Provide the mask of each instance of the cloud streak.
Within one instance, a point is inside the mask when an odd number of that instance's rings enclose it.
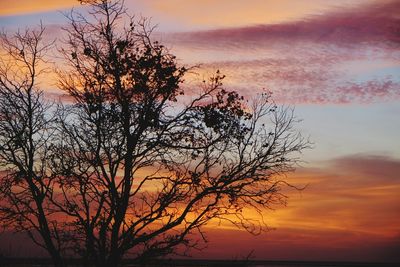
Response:
[[[289,60],[293,63],[288,63],[287,59],[279,60],[272,60],[266,59],[264,60],[220,62],[216,62],[202,65],[206,72],[212,72],[212,70],[219,69],[227,75],[226,84],[226,88],[233,88],[249,98],[254,95],[254,88],[260,91],[264,88],[273,91],[275,101],[283,103],[299,104],[333,104],[368,103],[376,101],[389,101],[395,99],[400,99],[400,83],[391,76],[387,75],[383,77],[368,79],[364,81],[355,81],[350,78],[347,78],[345,73],[334,69],[334,64],[311,62],[296,60]]]
[[[194,252],[193,258],[221,258],[230,259],[234,258],[241,259],[245,258],[252,252],[252,258],[259,260],[266,259],[270,260],[319,261],[345,261],[376,262],[399,262],[398,251],[400,247],[400,241],[399,237],[383,237],[362,233],[354,233],[350,231],[340,230],[303,229],[289,228],[280,228],[255,237],[244,232],[232,230],[222,230],[209,229],[210,241],[207,248],[201,252]]]
[[[352,155],[331,160],[318,169],[303,169],[291,177],[293,182],[300,178],[300,184],[304,184],[305,180],[309,184],[300,198],[292,194],[294,201],[288,212],[288,218],[301,218],[296,224],[309,226],[321,229],[328,228],[339,229],[355,233],[363,233],[385,237],[398,237],[400,233],[400,228],[396,222],[400,219],[400,205],[398,201],[398,196],[400,192],[400,160],[386,156],[368,155]],[[283,225],[291,224],[290,220],[284,219]]]
[[[295,185],[300,186],[309,185],[301,192],[287,188],[286,193],[289,197],[289,203],[287,207],[264,212],[264,219],[273,230],[258,236],[253,236],[244,231],[237,230],[225,222],[219,222],[209,225],[205,233],[209,240],[208,247],[202,251],[193,251],[193,258],[221,259],[244,258],[254,249],[253,255],[256,259],[283,260],[296,260],[398,262],[400,258],[398,251],[400,247],[400,227],[398,223],[400,216],[400,205],[398,197],[400,193],[400,159],[378,155],[351,155],[330,160],[322,164],[317,168],[302,168],[288,177],[288,181]],[[19,235],[13,236],[3,233],[3,242],[0,247],[4,252],[11,246],[13,253],[20,252],[19,256],[43,255],[43,251],[34,248],[26,237]]]
[[[400,257],[397,252],[400,247],[400,228],[398,224],[400,217],[400,205],[398,201],[398,196],[400,192],[400,159],[377,155],[351,155],[330,160],[322,164],[317,168],[302,168],[287,178],[291,183],[300,187],[309,184],[302,192],[289,189],[286,193],[289,197],[289,203],[287,207],[264,213],[264,219],[273,230],[256,237],[248,235],[248,233],[218,224],[210,225],[206,233],[210,240],[208,248],[204,251],[195,253],[194,257],[207,258],[244,258],[254,249],[253,256],[257,259],[267,259],[278,260],[282,259],[295,260],[347,261],[398,262]],[[226,243],[232,244],[227,248]]]
[[[299,104],[340,104],[382,102],[400,99],[400,80],[387,70],[376,70],[372,75],[366,71],[353,75],[355,61],[361,70],[363,66],[372,65],[378,61],[392,64],[395,73],[400,72],[400,16],[400,1],[378,3],[343,12],[338,11],[322,16],[314,16],[297,22],[213,30],[170,34],[161,36],[186,63],[201,63],[206,73],[218,69],[227,75],[226,86],[237,90],[246,95],[265,88],[272,90],[277,101]]]
[[[371,261],[400,261],[399,255],[395,252],[400,248],[400,228],[398,224],[400,217],[400,205],[398,201],[400,192],[400,160],[392,157],[375,155],[351,155],[328,161],[314,169],[304,168],[293,174],[289,178],[292,183],[299,186],[308,185],[303,192],[288,191],[289,199],[288,207],[267,213],[265,218],[276,230],[268,233],[261,238],[242,242],[247,239],[243,234],[241,242],[245,243],[237,253],[245,248],[255,249],[255,255],[262,258],[277,259],[281,258],[311,260],[348,260]],[[229,233],[223,238],[229,239]],[[237,233],[233,236],[237,237],[241,233]],[[220,238],[216,232],[216,238]]]
[[[78,4],[78,1],[74,0],[46,0],[36,1],[16,0],[11,1],[2,1],[2,7],[0,11],[0,16],[7,16],[21,14],[26,14],[38,12],[42,12],[61,9],[70,8],[73,6]]]
[[[365,7],[344,12],[337,11],[331,14],[309,17],[306,19],[289,23],[232,28],[182,33],[177,33],[171,36],[178,42],[211,47],[229,47],[231,46],[236,47],[252,45],[256,46],[285,41],[295,42],[298,41],[302,42],[306,41],[331,44],[355,46],[361,43],[383,43],[397,47],[400,43],[400,19],[398,15],[400,12],[400,2],[394,1],[383,4],[372,4]]]
[[[171,47],[171,52],[177,55],[181,62],[188,65],[201,64],[200,74],[209,74],[218,69],[227,76],[225,83],[227,89],[234,89],[246,96],[252,97],[256,91],[271,90],[274,94],[274,100],[280,103],[299,104],[341,104],[386,102],[400,99],[400,61],[400,16],[400,1],[385,1],[364,6],[354,7],[346,11],[338,10],[327,14],[310,16],[294,22],[269,25],[263,25],[181,33],[159,33],[154,36]],[[377,61],[392,64],[392,70],[361,70],[363,66],[374,65]],[[62,39],[61,25],[48,25],[48,35],[52,37],[57,36]],[[44,86],[50,88],[55,86],[43,82]],[[353,75],[359,69],[359,73]]]

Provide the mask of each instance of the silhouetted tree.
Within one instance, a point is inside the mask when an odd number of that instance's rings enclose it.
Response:
[[[54,113],[51,105],[44,100],[43,93],[37,86],[37,78],[44,70],[38,65],[45,63],[44,56],[51,46],[42,42],[44,29],[19,33],[12,37],[3,34],[1,39],[2,53],[0,65],[0,213],[2,226],[26,232],[35,243],[48,251],[56,266],[63,266],[62,258],[68,255],[81,255],[87,264],[99,266],[117,266],[127,253],[140,260],[175,253],[186,253],[185,249],[201,247],[201,239],[206,240],[202,227],[212,220],[226,220],[256,235],[262,228],[261,222],[243,216],[243,207],[249,207],[261,213],[262,209],[278,203],[285,203],[286,198],[281,192],[281,174],[292,170],[297,160],[294,154],[307,147],[308,143],[293,128],[295,121],[292,110],[276,107],[270,100],[270,94],[263,94],[248,104],[237,92],[225,90],[222,85],[223,76],[219,72],[199,86],[197,95],[185,95],[182,85],[187,68],[179,66],[175,57],[162,45],[149,39],[153,29],[145,18],[136,20],[128,15],[121,1],[89,0],[80,2],[91,5],[90,18],[71,12],[66,47],[61,50],[69,66],[59,71],[61,87],[74,102],[69,105],[60,105]]]
[[[62,227],[73,242],[70,248],[98,266],[116,266],[127,252],[139,260],[184,251],[178,249],[200,246],[193,234],[198,233],[205,239],[201,228],[213,219],[229,221],[253,234],[260,230],[259,222],[245,217],[242,212],[243,207],[251,207],[258,211],[277,203],[284,203],[285,197],[280,191],[283,181],[279,180],[280,174],[292,170],[296,159],[293,154],[307,147],[307,142],[293,129],[294,117],[290,110],[276,107],[270,100],[270,94],[263,94],[249,104],[235,92],[225,90],[222,85],[223,76],[218,72],[200,86],[198,96],[185,96],[182,84],[187,68],[179,66],[175,57],[162,45],[149,39],[152,29],[146,19],[137,20],[128,16],[122,3],[103,0],[81,1],[91,6],[90,18],[71,12],[67,43],[62,51],[70,67],[60,72],[60,87],[73,99],[73,104],[60,107],[58,111],[58,129],[49,164],[60,191],[51,195],[54,212],[62,212],[66,219]]]
[[[43,99],[43,92],[37,87],[37,77],[43,73],[44,69],[40,65],[46,63],[44,58],[51,45],[43,42],[44,29],[42,25],[38,30],[27,30],[23,32],[19,32],[12,36],[2,33],[0,41],[1,45],[0,73],[0,220],[2,226],[12,230],[26,232],[35,244],[47,250],[53,259],[55,266],[61,266],[60,247],[55,238],[57,221],[52,218],[51,212],[48,208],[48,195],[52,193],[53,181],[48,174],[47,161],[49,143],[47,142],[51,136],[51,130],[49,126],[50,120],[48,111],[51,106]]]

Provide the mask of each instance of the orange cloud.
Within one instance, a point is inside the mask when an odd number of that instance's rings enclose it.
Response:
[[[295,182],[297,176],[306,177],[312,175],[308,186],[300,198],[294,195],[293,207],[289,206],[291,216],[302,219],[296,221],[322,229],[331,227],[336,229],[373,234],[389,237],[394,237],[400,233],[400,228],[397,224],[400,218],[400,204],[399,200],[400,186],[400,161],[389,157],[356,155],[349,157],[344,157],[330,162],[322,169],[311,171],[303,170],[292,178]],[[319,177],[314,182],[314,177]]]
[[[13,15],[41,12],[69,8],[73,6],[78,4],[78,0],[43,0],[39,1],[35,0],[15,0],[11,1],[2,1],[1,6],[0,12],[0,16]]]
[[[336,159],[322,164],[319,168],[308,169],[303,167],[287,178],[289,182],[300,187],[308,184],[305,190],[299,192],[293,189],[285,191],[289,198],[289,205],[285,208],[280,207],[274,211],[266,211],[264,215],[267,223],[272,230],[257,236],[253,236],[244,231],[237,230],[226,222],[213,222],[204,230],[209,241],[205,250],[201,251],[192,251],[194,258],[229,259],[239,259],[244,258],[252,251],[255,259],[282,260],[314,260],[393,262],[400,261],[400,227],[397,223],[400,219],[400,204],[399,200],[400,190],[400,160],[395,158],[369,155],[355,155]],[[21,235],[11,239],[6,232],[2,237],[3,242],[0,246],[0,250],[6,251],[10,246],[14,252],[17,250],[25,256],[31,253],[44,253],[34,249],[29,249],[29,243]],[[246,209],[246,216],[255,216],[255,212]],[[194,238],[201,238],[194,233]]]
[[[359,4],[372,2],[370,0],[339,0],[335,1],[335,5],[329,5],[325,0],[299,0],[295,1],[287,0],[271,0],[267,1],[261,0],[236,1],[228,0],[221,0],[217,1],[209,0],[204,0],[200,2],[196,0],[171,0],[167,1],[161,0],[149,1],[151,8],[166,16],[170,16],[181,21],[186,24],[198,26],[204,26],[212,28],[219,27],[231,27],[249,25],[278,23],[297,20],[311,14],[320,14],[339,6],[353,7]]]
[[[296,186],[308,185],[305,190],[300,192],[294,190],[286,191],[289,198],[288,207],[265,213],[265,219],[269,226],[276,229],[256,237],[250,236],[245,232],[215,225],[208,229],[209,247],[204,253],[196,253],[200,257],[231,258],[235,257],[244,257],[253,250],[256,259],[267,259],[280,260],[284,259],[301,260],[378,261],[400,261],[400,256],[397,252],[400,248],[400,227],[397,223],[400,219],[400,160],[388,157],[376,156],[354,155],[333,160],[317,169],[301,169],[287,178]]]

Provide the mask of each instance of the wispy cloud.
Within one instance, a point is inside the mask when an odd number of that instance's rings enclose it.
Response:
[[[298,104],[327,104],[332,103],[336,104],[361,103],[370,103],[376,101],[386,101],[400,98],[400,83],[389,74],[382,77],[371,77],[362,81],[355,81],[343,71],[335,69],[335,64],[319,62],[311,62],[305,59],[304,61],[292,59],[274,60],[264,59],[264,60],[220,62],[215,62],[202,65],[205,71],[210,72],[215,69],[219,69],[227,75],[226,87],[239,91],[244,95],[249,97],[253,96],[255,91],[263,89],[273,90],[275,101]]]
[[[379,4],[372,4],[365,7],[357,8],[346,11],[342,10],[327,14],[309,17],[295,22],[269,25],[262,25],[243,27],[181,33],[177,33],[171,36],[178,42],[211,47],[242,47],[271,45],[277,42],[297,41],[324,42],[331,44],[356,46],[362,43],[387,43],[390,45],[400,45],[400,19],[398,15],[400,12],[400,2],[394,1],[389,3]]]
[[[244,233],[227,229],[209,233],[211,240],[207,255],[227,255],[234,253],[242,257],[254,249],[254,255],[258,258],[278,259],[282,258],[298,260],[343,260],[376,261],[400,261],[399,255],[395,252],[400,248],[400,228],[398,224],[400,217],[400,205],[398,201],[400,192],[400,160],[389,156],[367,155],[352,155],[330,160],[316,169],[303,168],[289,177],[291,182],[300,186],[308,185],[304,191],[299,192],[295,190],[287,192],[290,198],[288,207],[271,212],[266,212],[264,219],[272,227],[277,229],[257,238],[249,237]],[[228,242],[233,243],[241,240],[230,249],[222,246]]]
[[[26,14],[38,12],[43,12],[53,10],[58,10],[71,7],[75,5],[80,4],[75,0],[44,0],[36,1],[16,0],[11,1],[2,1],[1,3],[0,16],[8,16],[13,15]]]
[[[308,183],[308,186],[300,198],[293,194],[294,201],[293,206],[289,205],[289,211],[282,211],[287,213],[287,218],[283,219],[282,225],[291,224],[290,217],[299,218],[293,225],[303,225],[318,229],[333,228],[355,233],[366,233],[383,237],[397,237],[400,233],[400,228],[396,222],[400,219],[400,205],[397,198],[400,193],[400,160],[386,156],[368,155],[352,155],[331,160],[318,169],[302,169],[291,178],[294,183],[301,184]],[[300,178],[299,182],[295,181]]]
[[[204,251],[193,251],[193,258],[210,258],[243,259],[253,251],[252,256],[258,259],[281,260],[318,260],[390,262],[398,262],[400,258],[398,252],[400,248],[400,227],[398,223],[400,216],[400,205],[399,201],[400,187],[400,159],[387,156],[375,155],[362,155],[358,154],[332,159],[322,164],[317,168],[301,168],[295,173],[286,178],[294,185],[302,186],[309,184],[303,191],[292,190],[285,192],[289,197],[289,203],[287,207],[265,212],[264,219],[273,230],[258,236],[253,236],[244,231],[237,230],[226,223],[215,222],[204,231],[210,242]],[[17,235],[12,237],[7,233],[3,233],[3,242],[0,247],[4,251],[9,248],[18,248],[19,255],[42,255],[40,250],[36,249],[24,236]]]
[[[309,16],[298,21],[275,24],[178,33],[159,33],[154,36],[167,44],[183,63],[188,65],[201,64],[200,73],[212,73],[219,68],[227,77],[225,81],[226,88],[237,90],[242,94],[251,97],[255,91],[272,90],[276,101],[293,104],[344,104],[382,102],[400,99],[400,16],[400,1],[377,1],[365,6],[354,6],[348,10],[340,9],[321,15]],[[47,25],[48,36],[63,39],[62,25]],[[381,62],[384,67],[377,69],[376,62]],[[44,86],[50,88],[55,86],[43,82]],[[366,70],[365,66],[374,66]]]
[[[380,262],[400,260],[397,252],[400,247],[400,228],[398,224],[400,217],[400,205],[398,201],[400,192],[400,159],[387,156],[358,154],[332,159],[322,164],[317,168],[302,168],[287,178],[291,183],[298,186],[309,185],[302,191],[290,190],[286,192],[289,197],[289,203],[287,207],[264,213],[264,219],[273,230],[259,236],[255,237],[228,227],[220,226],[217,232],[213,226],[207,232],[210,239],[209,248],[204,252],[195,255],[201,257],[218,257],[235,255],[239,258],[244,257],[253,250],[255,258],[306,260],[342,260],[375,261]],[[226,247],[227,242],[233,245]]]
[[[237,230],[222,230],[214,228],[207,230],[210,241],[206,249],[199,252],[194,252],[193,258],[207,258],[244,259],[250,255],[252,259],[282,260],[307,261],[345,261],[376,262],[399,262],[398,250],[400,249],[400,237],[384,237],[363,233],[356,233],[344,230],[334,230],[281,228],[256,236],[252,236],[245,232]]]
[[[275,94],[276,101],[295,103],[333,103],[337,104],[354,103],[367,103],[377,101],[386,101],[400,98],[400,80],[392,74],[400,72],[400,19],[400,1],[391,1],[343,11],[338,11],[322,16],[314,16],[295,22],[270,25],[264,25],[170,34],[161,36],[184,62],[201,63],[206,73],[219,68],[227,76],[226,87],[235,88],[244,94],[253,93],[255,89],[271,89]],[[377,61],[393,63],[391,72],[384,70],[374,73],[363,73],[363,67]],[[357,65],[360,70],[357,76],[352,74]]]

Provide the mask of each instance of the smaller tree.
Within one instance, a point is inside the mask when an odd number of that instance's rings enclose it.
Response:
[[[60,246],[56,241],[56,221],[52,219],[47,200],[53,189],[53,183],[48,174],[47,163],[49,140],[51,136],[50,122],[48,110],[50,106],[44,99],[43,92],[38,88],[37,79],[45,70],[41,65],[46,63],[45,57],[52,44],[43,43],[44,26],[40,26],[39,30],[27,30],[23,32],[18,32],[12,37],[2,32],[0,42],[1,47],[0,70],[0,211],[0,221],[3,227],[15,231],[19,231],[27,233],[34,243],[48,251],[57,267],[61,265]]]

